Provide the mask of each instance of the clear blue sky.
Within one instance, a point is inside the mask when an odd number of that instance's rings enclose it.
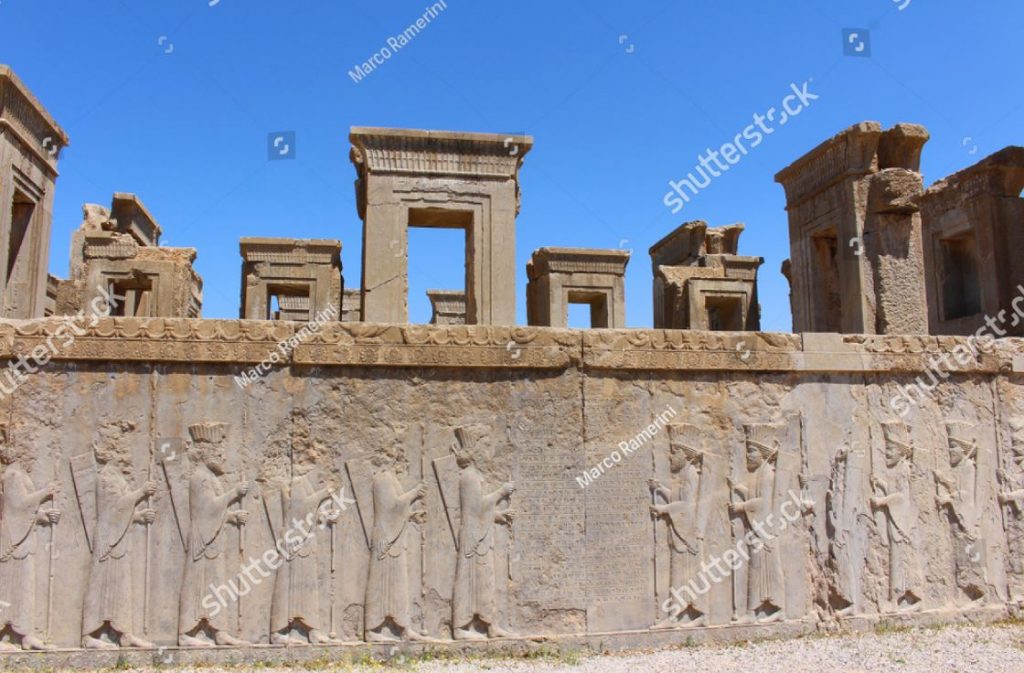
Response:
[[[238,316],[241,236],[341,238],[347,286],[359,285],[361,226],[355,208],[347,129],[355,125],[530,133],[537,142],[522,171],[523,202],[517,237],[518,322],[525,324],[525,265],[532,250],[545,245],[634,249],[627,277],[627,323],[635,328],[652,325],[650,245],[683,221],[702,218],[713,225],[746,222],[741,252],[765,257],[760,279],[764,329],[790,330],[786,282],[778,270],[789,249],[783,192],[772,175],[827,137],[860,120],[921,123],[933,133],[924,153],[923,170],[928,184],[1009,144],[1024,144],[1024,81],[1021,52],[1024,6],[1019,0],[975,1],[907,0],[716,2],[578,0],[454,1],[419,36],[357,85],[346,75],[422,15],[428,1],[332,2],[325,0],[1,0],[0,61],[11,65],[72,137],[58,179],[50,269],[65,278],[70,239],[84,201],[108,205],[113,191],[137,192],[164,227],[166,243],[199,248],[197,266],[205,282],[204,317]],[[668,182],[693,170],[699,153],[727,142],[786,95],[790,85],[814,78],[809,90],[820,97],[673,215],[663,202]],[[411,245],[411,311],[414,322],[428,321],[427,287],[462,288],[462,243],[455,233],[414,229]],[[268,162],[267,134],[280,131],[296,132],[296,159]],[[869,29],[871,57],[843,56],[843,28]]]

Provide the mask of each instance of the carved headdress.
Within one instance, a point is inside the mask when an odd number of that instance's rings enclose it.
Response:
[[[668,429],[670,450],[680,450],[688,460],[695,461],[703,455],[701,433],[699,428],[692,424],[687,424],[681,423],[668,425]]]
[[[463,426],[457,427],[454,431],[456,441],[452,446],[452,451],[458,460],[463,461],[468,461],[478,457],[474,455],[477,445],[483,440],[487,433],[487,428],[483,426],[475,425],[473,426]]]
[[[974,433],[975,425],[966,421],[946,421],[946,429],[950,447],[955,447],[963,452],[964,457],[973,458],[977,451],[977,445]]]
[[[748,424],[744,426],[747,445],[757,449],[765,461],[772,461],[776,458],[779,449],[778,444],[778,433],[781,426],[773,424]]]
[[[127,450],[126,437],[136,430],[136,424],[126,420],[122,420],[103,424],[98,430],[98,437],[94,440],[92,445],[96,461],[102,464],[106,464],[115,458],[119,450]]]
[[[193,442],[198,444],[205,443],[215,443],[223,441],[227,436],[229,426],[225,423],[215,422],[205,422],[202,423],[190,425],[188,429],[191,438]]]
[[[910,460],[913,456],[913,446],[910,435],[910,428],[906,423],[897,420],[882,422],[883,433],[887,448],[895,448],[897,457],[901,457]]]

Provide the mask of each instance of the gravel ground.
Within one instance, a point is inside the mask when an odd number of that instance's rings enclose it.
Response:
[[[831,637],[816,637],[785,641],[771,641],[729,646],[699,646],[657,652],[585,657],[565,654],[549,658],[511,661],[485,658],[467,660],[394,663],[390,665],[331,665],[314,667],[320,671],[413,671],[417,673],[468,673],[480,671],[495,673],[730,673],[934,673],[960,672],[981,673],[1024,673],[1024,624],[977,627],[956,627]],[[163,669],[183,673],[191,670],[200,673],[241,673],[252,670],[262,673],[295,673],[303,669],[297,666],[292,668],[258,667],[179,669]]]

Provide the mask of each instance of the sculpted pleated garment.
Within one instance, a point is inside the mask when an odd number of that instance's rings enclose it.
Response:
[[[188,544],[179,611],[179,630],[186,632],[192,629],[204,618],[214,630],[228,630],[230,611],[218,601],[208,600],[204,602],[204,598],[211,593],[211,587],[226,587],[227,574],[227,550],[229,546],[226,536],[227,508],[220,498],[222,494],[219,481],[205,466],[200,466],[190,481],[190,511],[191,517]],[[242,568],[236,568],[230,576],[233,581]],[[236,587],[240,582],[234,581]]]
[[[34,533],[36,526],[37,505],[28,499],[34,488],[32,481],[21,468],[13,465],[7,468],[2,481],[3,491],[0,501],[0,599],[8,604],[0,612],[0,625],[10,625],[15,632],[24,635],[33,635],[36,580],[35,559],[36,546]]]
[[[283,551],[283,564],[276,572],[271,614],[271,630],[277,632],[286,629],[294,620],[299,619],[310,629],[319,629],[320,612],[319,603],[318,568],[316,553],[316,526],[301,530],[292,524],[293,520],[306,521],[310,512],[319,503],[309,504],[315,491],[308,478],[303,476],[293,479],[289,495],[282,492],[284,521],[292,527],[285,535],[283,543],[279,545],[279,551]]]
[[[494,536],[495,503],[489,502],[483,491],[483,479],[474,467],[462,471],[459,482],[460,516],[459,550],[456,565],[453,602],[453,624],[457,629],[466,626],[477,616],[487,623],[493,623],[495,615]]]
[[[769,515],[778,516],[773,514],[774,502],[775,470],[771,462],[766,462],[752,474],[752,487],[749,491],[752,498],[758,499],[758,505],[755,510],[747,513],[747,517],[751,524],[759,522],[769,535],[763,536],[754,529],[762,544],[760,549],[751,549],[748,583],[748,609],[752,611],[767,603],[779,607],[784,606],[784,593],[780,553],[778,547],[778,540],[769,540],[768,536],[775,534],[768,529]]]
[[[112,465],[107,465],[99,473],[97,483],[97,510],[98,518],[94,535],[95,545],[83,613],[83,634],[90,634],[103,626],[108,620],[113,628],[123,633],[132,631],[132,611],[134,604],[132,592],[132,570],[129,553],[131,549],[129,532],[132,526],[136,503],[128,495],[129,485],[118,469]]]
[[[382,625],[389,616],[397,625],[409,627],[409,596],[405,534],[412,508],[403,501],[401,484],[391,472],[375,475],[373,482],[374,525],[371,539],[372,543],[365,603],[365,625],[367,629],[374,629]]]
[[[670,504],[669,511],[670,579],[673,588],[689,587],[693,595],[692,606],[703,614],[708,611],[709,593],[709,578],[701,578],[701,563],[703,559],[703,542],[701,536],[699,517],[699,492],[700,474],[691,467],[687,467],[683,475],[684,483],[678,490],[678,500]]]
[[[891,493],[897,497],[893,498],[886,509],[888,522],[890,561],[890,599],[895,600],[901,599],[909,590],[920,598],[920,588],[923,581],[922,574],[911,532],[915,523],[916,516],[911,498],[910,483],[910,466],[904,463],[895,469],[895,486]]]

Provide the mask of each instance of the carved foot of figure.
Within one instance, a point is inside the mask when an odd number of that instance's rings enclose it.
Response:
[[[681,626],[681,624],[677,618],[669,616],[659,621],[651,627],[651,630],[664,630],[677,628]]]
[[[341,644],[342,641],[332,638],[327,634],[322,631],[317,629],[312,629],[309,634],[309,644],[316,646],[321,645]]]
[[[130,633],[124,633],[119,640],[122,647],[127,647],[145,649],[150,649],[154,648],[154,644]]]
[[[84,636],[82,642],[83,649],[104,649],[108,650],[113,649],[119,649],[116,644],[91,636]]]
[[[180,634],[179,636],[178,643],[180,647],[193,648],[212,647],[212,643],[203,639],[185,634]]]
[[[421,634],[411,629],[406,628],[403,633],[403,639],[408,641],[417,642],[427,641],[429,639]]]
[[[274,645],[293,646],[299,646],[308,644],[307,641],[293,636],[288,633],[283,633],[279,632],[271,635],[270,643]]]
[[[774,623],[783,620],[785,616],[782,610],[779,609],[771,613],[761,617],[756,621],[760,624],[765,624]]]
[[[504,629],[499,626],[493,624],[488,626],[488,637],[493,639],[496,638],[514,638],[519,635],[509,630]]]
[[[454,630],[454,640],[486,640],[486,635],[475,630],[459,628]]]
[[[895,612],[906,613],[912,613],[921,610],[922,606],[920,599],[913,595],[908,593],[902,598],[898,600],[895,606]]]
[[[366,641],[371,643],[376,642],[378,643],[383,642],[397,642],[398,639],[382,631],[366,631]]]
[[[0,651],[20,651],[21,648],[13,643],[6,641],[0,641]]]
[[[41,640],[33,636],[27,636],[23,638],[22,645],[22,649],[26,650],[41,651],[53,651],[57,649],[55,646],[45,643]]]
[[[215,641],[218,646],[228,646],[237,647],[251,645],[251,643],[242,639],[231,636],[221,631],[218,631],[215,636]]]
[[[737,618],[735,618],[735,622],[740,625],[754,624],[757,620],[755,614],[751,612]]]

